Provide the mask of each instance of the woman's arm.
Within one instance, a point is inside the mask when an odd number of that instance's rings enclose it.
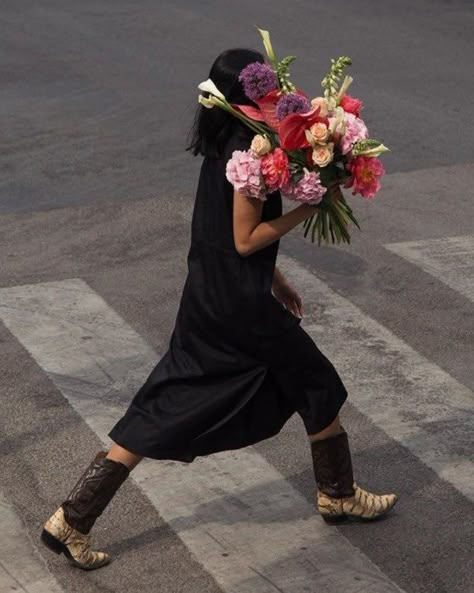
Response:
[[[247,256],[263,248],[277,240],[293,228],[314,214],[319,210],[318,206],[304,203],[279,217],[268,221],[260,222],[263,208],[263,202],[257,198],[245,196],[234,189],[233,228],[235,246],[240,255]],[[340,192],[339,184],[333,184],[329,189],[332,199],[338,199]]]
[[[292,313],[296,316],[302,318],[303,316],[303,304],[300,296],[293,287],[289,284],[284,276],[276,265],[274,268],[274,274],[272,282],[272,290],[276,299],[281,303]]]
[[[307,204],[302,204],[281,216],[269,221],[260,222],[263,208],[263,202],[253,197],[247,197],[234,189],[234,204],[233,225],[235,246],[240,255],[247,256],[276,241],[290,230],[318,211],[318,207]]]

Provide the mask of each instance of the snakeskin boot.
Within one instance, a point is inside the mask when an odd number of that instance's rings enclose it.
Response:
[[[67,498],[51,517],[45,522],[41,536],[41,541],[50,549],[58,554],[63,553],[73,565],[86,570],[90,570],[102,567],[110,562],[111,558],[107,553],[91,550],[90,531],[96,520],[102,513],[118,489],[128,476],[130,472],[127,466],[119,462],[106,458],[106,452],[100,451],[76,484]]]
[[[316,507],[325,521],[330,523],[342,521],[350,516],[362,519],[374,519],[384,514],[394,506],[398,499],[397,494],[374,494],[363,489],[354,481],[351,456],[348,439],[348,434],[341,425],[341,432],[334,436],[311,442],[311,447],[314,472],[318,490],[316,497]]]

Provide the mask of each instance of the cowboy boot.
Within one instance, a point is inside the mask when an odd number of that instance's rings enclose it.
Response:
[[[80,568],[88,570],[99,568],[110,562],[111,558],[106,552],[92,551],[89,533],[96,520],[102,513],[118,489],[128,476],[130,472],[127,466],[119,462],[106,458],[106,452],[100,451],[85,471],[66,499],[51,517],[44,524],[41,539],[44,544],[57,554],[63,553],[72,564]]]
[[[363,489],[354,481],[351,456],[348,439],[348,434],[341,425],[341,432],[334,436],[311,442],[311,447],[314,472],[318,489],[316,500],[318,510],[326,522],[336,522],[341,521],[350,516],[362,519],[374,519],[384,514],[394,506],[398,499],[397,494],[374,494]]]

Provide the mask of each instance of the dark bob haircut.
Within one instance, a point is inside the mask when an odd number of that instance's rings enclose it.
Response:
[[[210,109],[199,104],[195,114],[194,121],[188,136],[188,144],[186,148],[195,156],[199,154],[216,158],[220,158],[227,140],[233,132],[248,134],[252,131],[232,114],[216,106]],[[245,94],[241,83],[238,79],[240,72],[246,65],[256,62],[264,63],[265,59],[262,53],[254,50],[242,48],[224,50],[215,60],[211,68],[209,76],[230,103],[250,105],[255,105]],[[209,92],[202,92],[203,96],[208,97]]]

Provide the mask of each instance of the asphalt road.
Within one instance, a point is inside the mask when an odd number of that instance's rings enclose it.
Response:
[[[474,14],[471,2],[457,0],[292,2],[200,2],[3,0],[0,15],[0,171],[0,366],[2,413],[0,417],[0,593],[16,590],[82,592],[124,591],[329,592],[466,593],[472,570],[472,480],[469,475],[472,446],[473,338],[474,262],[473,136],[469,128],[474,82],[469,72]],[[41,526],[100,446],[105,426],[120,413],[157,356],[166,350],[184,281],[193,199],[200,162],[184,150],[197,99],[197,84],[207,78],[212,59],[226,47],[261,47],[255,25],[269,30],[279,55],[294,54],[293,79],[316,95],[332,56],[352,56],[353,95],[363,97],[369,131],[392,149],[383,159],[387,173],[376,201],[352,200],[361,227],[350,246],[313,246],[295,229],[281,240],[279,263],[305,299],[306,314],[302,324],[335,363],[351,393],[341,415],[351,438],[357,480],[370,490],[399,492],[401,499],[391,516],[375,524],[353,524],[328,529],[310,510],[314,496],[309,453],[301,422],[294,416],[280,434],[234,456],[217,456],[191,468],[175,464],[149,464],[125,485],[96,526],[96,539],[117,557],[111,567],[92,573],[76,572],[37,543]],[[113,348],[88,336],[86,351],[79,331],[96,323],[113,330]],[[206,538],[217,534],[232,560],[225,568]],[[253,550],[261,575],[247,580],[248,549]],[[204,481],[193,495],[193,481],[208,475],[219,475],[213,492]],[[181,487],[188,514],[179,506]],[[99,391],[85,391],[90,378]],[[141,354],[133,359],[129,339]],[[68,293],[84,295],[71,302]]]

